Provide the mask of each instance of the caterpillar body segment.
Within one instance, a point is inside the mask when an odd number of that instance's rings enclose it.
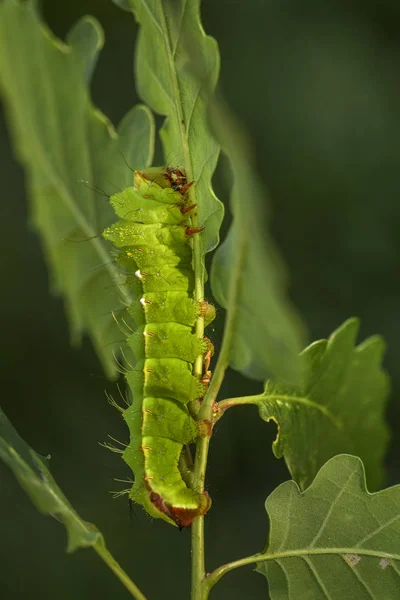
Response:
[[[185,227],[180,225],[174,225],[168,226],[162,223],[150,223],[145,224],[126,219],[122,219],[112,225],[103,232],[103,237],[113,243],[116,247],[121,248],[127,246],[138,246],[142,245],[155,246],[159,244],[170,245],[176,244],[179,245],[189,242],[190,236],[193,233]]]
[[[171,266],[191,266],[192,256],[192,252],[189,245],[181,246],[176,245],[168,246],[159,243],[157,246],[151,248],[145,245],[123,247],[117,257],[117,262],[126,269],[131,270],[137,267],[144,269],[153,265],[165,261],[165,263]]]
[[[140,393],[146,396],[152,396],[172,398],[184,404],[203,397],[206,391],[206,386],[196,377],[192,373],[192,365],[186,361],[174,358],[147,358],[146,360],[135,365],[135,369],[127,372],[126,377],[133,395],[134,401],[138,398]]]
[[[193,327],[201,310],[200,305],[190,296],[187,293],[178,291],[167,291],[165,292],[153,293],[149,292],[144,294],[140,301],[143,307],[147,322],[167,322],[171,321]]]
[[[192,207],[185,207],[181,198],[177,197],[175,203],[169,204],[164,204],[148,196],[144,197],[137,192],[132,186],[118,193],[111,197],[110,201],[116,213],[120,218],[132,221],[138,223],[147,224],[160,223],[174,225],[179,224],[185,220],[185,213]]]
[[[215,307],[206,301],[195,301],[191,295],[185,292],[171,291],[165,291],[163,292],[151,292],[143,293],[139,300],[131,304],[127,309],[128,314],[132,317],[138,326],[147,323],[174,322],[193,327],[198,317],[201,316],[205,319],[205,326],[208,326],[214,319],[216,315]],[[142,290],[138,290],[137,294],[139,297]]]
[[[202,228],[192,228],[190,219],[194,206],[189,203],[186,193],[190,187],[182,169],[155,168],[134,173],[134,186],[111,197],[110,201],[120,220],[103,231],[103,237],[113,243],[119,250],[116,261],[126,272],[126,283],[134,299],[126,311],[136,324],[136,329],[126,337],[128,345],[137,362],[125,375],[132,397],[132,404],[122,413],[130,431],[130,441],[122,456],[134,473],[134,483],[129,495],[132,500],[141,504],[151,516],[160,518],[180,528],[189,526],[195,517],[208,511],[211,501],[207,493],[200,493],[190,487],[180,468],[180,459],[184,445],[192,443],[198,436],[211,435],[211,423],[196,421],[189,412],[188,403],[195,401],[200,402],[205,393],[211,373],[208,368],[212,345],[207,338],[201,339],[195,334],[194,327],[198,318],[203,317],[206,325],[215,318],[215,308],[206,301],[194,299],[194,278],[191,237],[201,234]],[[193,363],[202,355],[207,372],[201,379],[193,374]]]
[[[141,281],[144,292],[157,292],[180,291],[188,293],[192,295],[194,290],[194,275],[193,270],[189,267],[172,267],[166,264],[147,267],[144,269],[139,269],[132,275],[127,276],[126,283],[130,286],[133,278],[137,278]]]
[[[160,323],[150,323],[138,328],[138,331],[128,337],[127,341],[133,352],[137,360],[143,360],[146,358],[176,358],[190,362],[194,362],[199,355],[205,353],[208,348],[206,341],[200,339],[192,332],[192,328],[175,322],[162,322]],[[144,335],[144,344],[140,344],[140,349],[136,337],[138,333]]]

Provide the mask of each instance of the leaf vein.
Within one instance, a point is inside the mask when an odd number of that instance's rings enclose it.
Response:
[[[187,0],[184,0],[184,5],[183,3],[182,11],[180,16],[180,20],[177,33],[177,37],[176,41],[175,46],[172,51],[172,57],[175,62],[175,59],[179,43],[182,29],[183,21],[186,10],[187,4]]]
[[[354,475],[354,470],[352,470],[350,474],[346,480],[343,486],[332,502],[326,515],[320,527],[318,532],[312,541],[309,547],[313,548],[318,540],[321,536],[326,525],[330,517],[341,497],[346,490],[350,482]]]
[[[332,598],[325,586],[320,576],[316,567],[310,559],[310,558],[306,556],[302,556],[301,559],[305,562],[306,562],[310,570],[318,584],[322,590],[327,600],[332,600]]]
[[[400,513],[392,518],[388,521],[384,523],[379,527],[371,533],[357,543],[361,546],[367,541],[374,537],[376,535],[392,524],[400,518]]]
[[[141,0],[141,3],[144,8],[147,12],[151,20],[162,35],[164,35],[164,33],[161,25],[157,19],[153,12],[150,8],[148,2],[145,0]]]

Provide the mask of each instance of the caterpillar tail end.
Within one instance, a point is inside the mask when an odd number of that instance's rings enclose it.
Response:
[[[198,506],[195,508],[191,508],[176,506],[174,506],[165,502],[160,495],[155,492],[151,492],[150,497],[150,501],[156,508],[158,510],[166,515],[181,530],[190,527],[194,519],[198,516],[206,514],[210,508],[212,503],[208,492],[205,491],[198,495]]]

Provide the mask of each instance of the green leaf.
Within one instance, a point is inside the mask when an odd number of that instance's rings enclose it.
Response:
[[[66,526],[68,537],[68,544],[67,549],[70,553],[80,547],[86,547],[93,546],[102,539],[100,532],[91,524],[84,521],[79,517],[55,482],[48,469],[48,459],[40,456],[28,446],[15,430],[0,408],[0,458],[10,467],[18,481],[40,512],[44,514],[50,514]]]
[[[43,457],[36,453],[18,434],[0,408],[0,457],[9,467],[24,490],[41,513],[50,515],[65,525],[68,538],[67,551],[72,552],[81,547],[92,547],[99,556],[111,570],[136,600],[147,600],[143,594],[115,560],[107,548],[102,535],[95,526],[83,520],[72,507],[54,480],[48,468],[49,457]]]
[[[355,318],[348,320],[330,336],[329,340],[319,340],[307,347],[302,354],[304,361],[304,387],[282,385],[267,381],[263,394],[223,401],[219,404],[222,410],[237,404],[256,404],[262,419],[275,421],[278,426],[278,434],[273,446],[274,453],[279,458],[283,456],[293,478],[302,489],[308,486],[321,466],[335,454],[346,452],[360,456],[365,464],[369,483],[372,489],[377,489],[383,478],[382,461],[389,437],[388,429],[384,421],[384,410],[389,391],[389,377],[381,366],[385,345],[383,339],[374,335],[355,348],[359,324]]]
[[[217,246],[219,239],[219,230],[223,216],[223,204],[216,198],[211,185],[211,179],[215,169],[220,148],[207,127],[205,90],[214,89],[219,75],[219,53],[216,41],[205,34],[200,21],[199,0],[177,0],[170,2],[159,0],[115,0],[124,9],[130,7],[141,27],[136,52],[136,83],[141,98],[157,113],[167,117],[160,132],[166,161],[175,166],[184,166],[189,180],[196,182],[190,191],[191,201],[197,204],[199,224],[205,228],[200,237],[202,256]],[[188,54],[185,48],[184,35],[188,37],[203,66],[200,77],[196,80],[188,70]]]
[[[367,491],[363,466],[359,458],[342,454],[333,458],[322,467],[311,486],[303,494],[293,481],[283,483],[267,498],[266,507],[270,520],[269,547],[260,556],[263,560],[257,563],[257,570],[268,578],[271,600],[372,600],[398,600],[400,594],[400,484],[372,495]]]
[[[146,107],[137,106],[126,115],[116,131],[108,119],[92,105],[88,90],[91,75],[103,42],[103,32],[94,18],[84,17],[70,32],[66,44],[55,38],[40,19],[33,3],[6,0],[0,6],[0,82],[17,154],[26,169],[34,224],[41,235],[56,290],[64,296],[70,320],[73,341],[79,342],[82,331],[88,332],[108,374],[113,377],[116,373],[113,351],[122,336],[110,312],[122,309],[127,292],[117,281],[118,274],[109,247],[99,235],[116,218],[107,198],[96,191],[100,188],[110,194],[132,184],[132,173],[126,163],[133,168],[141,168],[151,163],[153,151],[154,126],[151,113]]]
[[[237,120],[225,105],[215,102],[212,112],[213,131],[230,163],[228,181],[231,185],[231,208],[233,222],[226,238],[214,256],[211,271],[211,285],[214,297],[221,306],[227,309],[227,341],[230,366],[247,376],[257,380],[273,377],[281,381],[298,384],[301,376],[299,353],[303,344],[303,332],[300,320],[288,299],[285,270],[274,244],[268,233],[268,199],[263,185],[255,169],[251,148],[246,135]]]

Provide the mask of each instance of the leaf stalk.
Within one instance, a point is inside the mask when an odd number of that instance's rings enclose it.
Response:
[[[105,563],[109,567],[135,600],[146,600],[146,597],[144,595],[136,585],[130,578],[113,557],[104,545],[102,539],[99,539],[94,545],[93,547],[96,552]]]

